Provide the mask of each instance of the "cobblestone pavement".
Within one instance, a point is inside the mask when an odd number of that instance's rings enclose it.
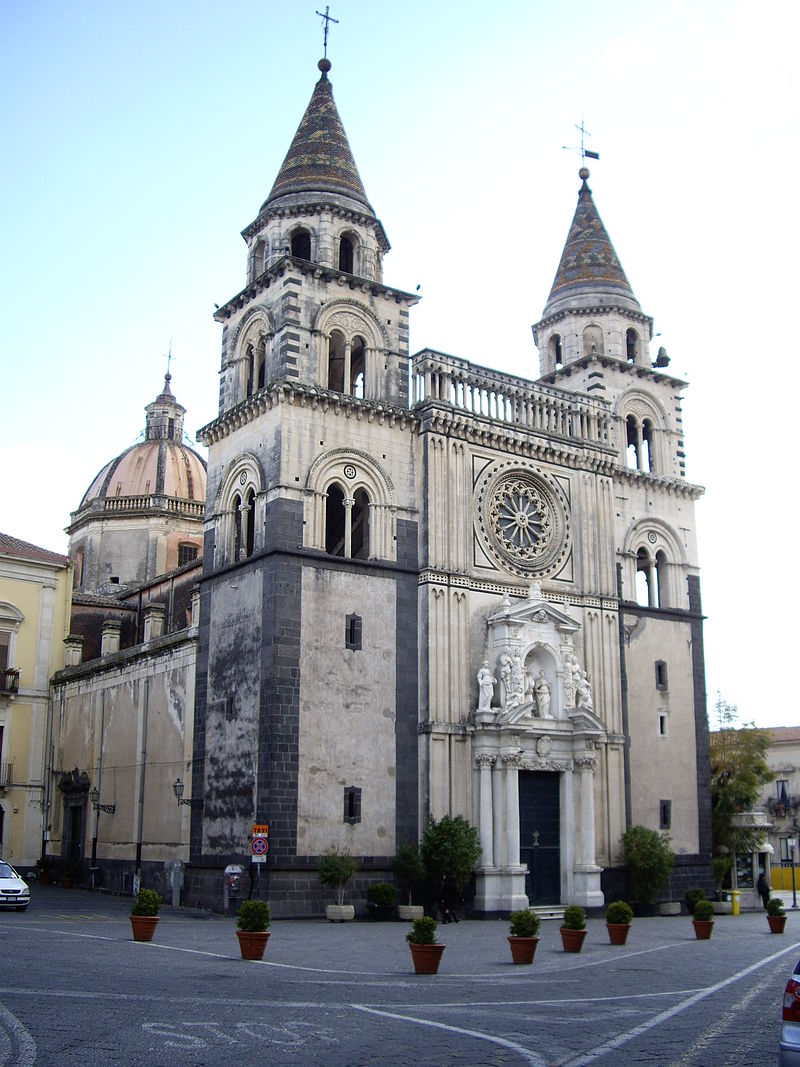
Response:
[[[689,917],[635,919],[626,947],[610,947],[602,920],[590,920],[587,941],[579,956],[562,952],[557,922],[544,922],[533,966],[512,965],[505,921],[463,921],[437,931],[446,948],[438,976],[415,976],[404,936],[409,926],[400,922],[332,924],[321,921],[275,921],[263,963],[245,963],[239,958],[234,919],[165,907],[153,943],[142,945],[131,941],[128,900],[37,885],[28,913],[0,912],[0,1067],[140,1064],[197,1067],[247,1063],[292,1065],[501,1065],[663,1064],[667,1067],[775,1064],[782,992],[800,950],[800,913],[789,913],[786,935],[770,935],[763,913],[718,917],[711,941],[696,941]]]

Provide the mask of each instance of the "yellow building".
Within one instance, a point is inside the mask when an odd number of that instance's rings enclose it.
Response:
[[[64,642],[70,624],[71,568],[69,558],[0,532],[0,856],[23,871],[33,867],[42,854],[44,833],[47,829],[48,783],[47,778],[51,675],[64,666]]]

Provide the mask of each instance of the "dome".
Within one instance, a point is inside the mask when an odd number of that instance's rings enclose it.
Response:
[[[145,440],[132,446],[106,464],[95,477],[81,500],[78,512],[95,501],[125,498],[128,508],[137,504],[130,498],[139,498],[138,505],[148,507],[159,506],[152,498],[167,497],[182,501],[205,503],[206,489],[206,463],[198,453],[182,443],[184,409],[175,399],[170,390],[170,374],[165,376],[164,390],[147,409]],[[149,504],[141,498],[149,498]]]
[[[182,441],[185,410],[170,391],[170,374],[166,375],[162,392],[145,409],[147,414],[144,438],[105,464],[89,485],[77,510],[72,513],[67,531],[70,536],[70,554],[75,562],[75,588],[87,592],[117,592],[136,584],[148,582],[202,556],[207,473],[205,460]]]

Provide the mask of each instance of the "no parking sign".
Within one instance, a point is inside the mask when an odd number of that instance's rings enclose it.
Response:
[[[269,847],[268,837],[269,829],[268,825],[254,824],[252,828],[251,845],[251,859],[253,863],[265,863]]]

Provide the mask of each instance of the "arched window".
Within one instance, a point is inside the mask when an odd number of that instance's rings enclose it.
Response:
[[[254,550],[255,534],[255,518],[256,504],[255,491],[251,488],[247,493],[245,503],[245,523],[244,554],[247,558],[252,555]]]
[[[655,591],[652,587],[651,560],[647,550],[641,547],[637,552],[636,561],[636,602],[643,606],[655,606]]]
[[[367,559],[369,555],[369,497],[362,488],[355,491],[351,515],[351,557],[358,559]]]
[[[341,272],[354,273],[354,242],[348,235],[341,235],[339,245],[339,256],[338,267]]]
[[[604,339],[602,329],[596,325],[590,325],[585,328],[583,332],[583,355],[598,355],[604,353]]]
[[[653,472],[654,468],[653,458],[653,427],[652,422],[648,419],[644,419],[642,423],[642,444],[641,469],[648,472]]]
[[[340,392],[344,392],[345,352],[345,337],[340,331],[333,331],[330,336],[328,362],[328,388]]]
[[[657,590],[656,604],[660,609],[669,606],[667,568],[667,557],[663,550],[659,550],[656,554],[655,563],[655,567]]]
[[[626,332],[626,358],[628,362],[635,363],[638,352],[638,333],[632,328],[628,328]]]
[[[338,483],[333,483],[328,487],[325,523],[325,550],[328,554],[339,556],[345,556],[345,508],[344,503],[345,495]]]
[[[357,337],[352,341],[350,364],[350,379],[348,391],[351,395],[363,397],[365,365],[365,344],[363,338]],[[357,391],[359,378],[360,380],[360,393]]]
[[[294,231],[291,237],[291,253],[294,258],[311,261],[311,237],[309,231],[302,229]]]
[[[550,339],[550,345],[554,368],[559,367],[563,365],[563,358],[562,341],[560,335],[554,334]]]
[[[638,423],[636,419],[633,415],[628,415],[626,419],[626,466],[630,469],[638,469],[639,465],[639,442]]]
[[[261,238],[257,240],[253,249],[251,273],[251,280],[257,278],[267,268],[267,244],[265,239]]]
[[[231,505],[233,516],[233,562],[238,561],[242,556],[243,541],[242,520],[242,502],[239,494],[235,494],[232,500]]]

